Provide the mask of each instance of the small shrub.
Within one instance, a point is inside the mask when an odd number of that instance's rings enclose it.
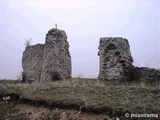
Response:
[[[28,39],[30,40],[25,39],[25,43],[24,43],[26,47],[31,46],[31,44],[32,38]]]
[[[51,73],[51,77],[52,81],[58,80],[62,79],[59,73],[60,72],[55,71]]]

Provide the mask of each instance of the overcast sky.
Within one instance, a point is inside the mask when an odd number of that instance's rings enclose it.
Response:
[[[97,55],[99,42],[100,37],[123,37],[128,39],[130,44],[131,50],[132,55],[134,60],[134,65],[147,67],[160,68],[160,1],[158,0],[0,0],[0,79],[15,79],[22,71],[21,63],[22,57],[22,52],[24,51],[25,47],[24,43],[26,38],[27,39],[33,38],[32,44],[43,43],[45,42],[45,37],[47,32],[57,24],[59,29],[65,30],[68,37],[68,41],[70,45],[70,51],[72,59],[72,76],[75,77],[81,76],[82,77],[97,77],[99,70],[99,56]]]

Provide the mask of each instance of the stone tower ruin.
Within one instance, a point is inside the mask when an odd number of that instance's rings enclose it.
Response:
[[[69,51],[69,44],[67,41],[67,36],[64,30],[54,29],[49,30],[47,34],[46,35],[45,44],[39,44],[31,46],[28,46],[26,47],[24,52],[23,53],[22,61],[23,73],[23,80],[27,82],[28,81],[35,81],[37,82],[49,80],[55,80],[71,78],[71,57]]]
[[[99,50],[98,54],[100,58],[100,63],[99,74],[98,78],[102,80],[126,80],[130,79],[127,73],[128,71],[129,73],[129,68],[132,67],[133,60],[131,55],[129,42],[128,41],[127,39],[119,37],[102,37],[104,38],[100,38],[99,46]]]

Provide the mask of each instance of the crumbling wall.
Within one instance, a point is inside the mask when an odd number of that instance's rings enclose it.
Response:
[[[116,37],[118,38],[110,37],[102,37],[104,38],[100,38],[99,46],[99,50],[98,54],[100,57],[100,63],[99,74],[98,78],[102,80],[126,80],[130,79],[129,72],[128,74],[129,70],[128,69],[133,66],[132,65],[133,61],[130,50],[130,46],[128,40],[124,38]]]
[[[160,81],[160,69],[157,69],[145,67],[137,67],[135,66],[132,70],[131,72],[133,77],[132,79],[135,80],[144,80],[151,81],[155,80]]]
[[[149,80],[151,81],[156,80],[160,81],[160,69],[149,68],[145,67],[137,67],[132,65],[133,61],[130,50],[130,46],[128,40],[124,38],[116,37],[118,38],[110,37],[102,37],[104,38],[100,38],[99,46],[99,50],[98,55],[100,56],[99,69],[99,74],[98,78],[102,80],[142,80]]]
[[[45,44],[39,44],[31,46],[27,46],[24,52],[23,53],[22,63],[23,71],[23,77],[25,80],[23,81],[30,81],[32,80],[37,82],[41,81],[52,80],[57,80],[62,79],[71,78],[71,57],[69,51],[69,45],[67,41],[67,36],[65,32],[65,31],[57,29],[53,29],[49,30],[46,36]]]
[[[50,80],[61,79],[70,78],[71,76],[71,57],[69,51],[69,45],[67,41],[67,36],[65,32],[66,31],[56,29],[52,29],[47,33],[46,38],[46,42],[44,47],[44,51],[43,62],[42,71],[41,80]]]
[[[41,71],[42,71],[43,55],[44,45],[42,44],[36,44],[38,45],[28,46],[26,47],[24,52],[23,53],[22,61],[23,73],[23,81],[40,81]]]

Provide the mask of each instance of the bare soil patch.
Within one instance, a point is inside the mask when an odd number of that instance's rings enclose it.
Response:
[[[84,113],[77,110],[65,109],[55,108],[51,109],[47,107],[41,106],[36,106],[24,103],[16,102],[15,101],[9,102],[0,101],[0,120],[108,120],[108,119],[112,120],[116,119],[114,117],[112,118],[109,117],[105,114],[98,114]]]

